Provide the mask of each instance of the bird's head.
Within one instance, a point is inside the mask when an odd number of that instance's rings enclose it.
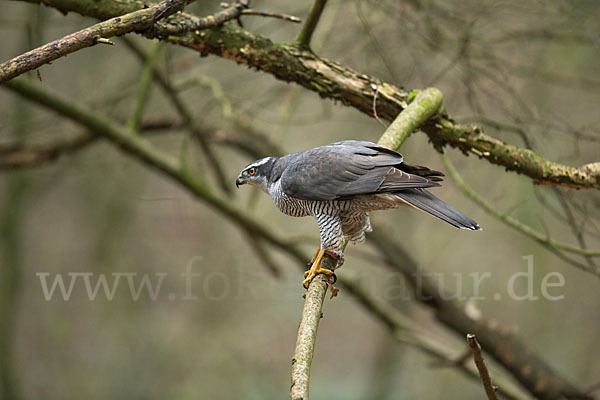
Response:
[[[241,172],[236,181],[236,186],[239,187],[240,185],[249,184],[258,187],[268,193],[268,187],[269,179],[276,157],[267,157],[255,161],[246,166]]]

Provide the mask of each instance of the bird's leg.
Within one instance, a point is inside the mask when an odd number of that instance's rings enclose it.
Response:
[[[309,268],[313,265],[321,249],[320,250],[320,246],[318,249],[317,247],[317,249],[312,257],[312,258],[308,265]],[[306,272],[305,275],[306,277]]]
[[[338,261],[339,266],[343,261],[342,250],[339,239],[342,234],[341,221],[337,215],[331,215],[323,214],[321,215],[314,215],[319,226],[321,245],[313,257],[310,269],[305,272],[305,279],[302,284],[307,289],[312,281],[317,275],[322,273],[329,277],[335,276],[333,270],[325,268],[321,268],[322,261],[325,254]],[[336,295],[338,290],[334,288],[329,280],[326,281],[331,288],[332,296]]]
[[[334,274],[332,270],[325,268],[321,268],[321,264],[323,256],[330,251],[323,249],[319,249],[316,253],[311,266],[309,270],[304,273],[306,278],[303,282],[303,286],[308,289],[308,287],[312,281],[317,275],[321,273],[331,277]]]

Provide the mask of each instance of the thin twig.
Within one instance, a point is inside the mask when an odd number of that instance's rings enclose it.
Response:
[[[281,13],[275,13],[266,11],[262,11],[253,9],[245,9],[241,11],[241,15],[253,15],[258,16],[269,17],[283,20],[295,23],[301,23],[302,21],[301,19],[295,16]]]
[[[236,19],[240,17],[241,13],[247,6],[247,1],[239,1],[239,0],[229,5],[229,7],[210,16],[201,18],[189,19],[171,19],[155,25],[147,35],[155,37],[165,37],[169,35],[179,35],[187,32],[203,30],[221,25],[228,21]]]
[[[553,188],[554,193],[558,199],[564,211],[564,213],[570,227],[578,242],[580,247],[584,249],[587,248],[586,242],[583,229],[583,225],[580,226],[577,222],[570,205],[568,198],[565,193],[561,191],[557,188]],[[592,257],[584,256],[589,268],[595,270],[600,270]]]
[[[496,393],[496,388],[492,384],[490,376],[482,354],[482,350],[480,345],[477,340],[475,335],[471,334],[467,334],[466,339],[469,346],[473,355],[474,361],[477,368],[483,385],[487,396],[489,400],[498,400]]]
[[[251,9],[242,9],[240,13],[243,15],[252,15],[259,16],[268,17],[285,20],[290,22],[299,23],[303,21],[299,18],[291,15],[280,13],[276,13]],[[231,7],[230,3],[225,2],[221,2],[220,5],[225,8]]]
[[[239,24],[241,15],[251,15],[276,18],[296,23],[301,21],[299,18],[284,14],[272,13],[249,9],[248,6],[249,1],[243,1],[239,0],[232,3],[220,3],[227,8],[208,17],[202,18],[188,18],[170,19],[162,23],[157,24],[153,29],[152,35],[159,37],[165,37],[171,35],[180,35],[187,32],[197,31],[221,25],[228,21],[237,20]]]
[[[138,133],[139,126],[145,109],[148,103],[150,97],[149,95],[153,74],[163,44],[162,42],[158,42],[153,45],[151,50],[146,59],[139,81],[134,111],[127,122],[127,126],[132,133]]]

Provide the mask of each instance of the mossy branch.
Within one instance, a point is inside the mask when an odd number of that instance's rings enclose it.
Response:
[[[113,44],[107,38],[125,34],[130,32],[146,30],[159,20],[167,17],[180,10],[187,4],[195,0],[167,0],[147,8],[134,11],[127,14],[112,18],[54,41],[0,64],[0,83],[11,79],[24,73],[35,69],[45,64],[84,48],[93,46],[99,43]]]
[[[437,113],[442,105],[443,97],[442,93],[436,88],[428,88],[419,92],[408,106],[404,109],[387,129],[379,140],[378,144],[397,151],[413,132],[426,121]]]
[[[237,1],[230,5],[226,9],[209,16],[201,18],[182,13],[169,19],[174,13],[182,10],[184,6],[196,0],[166,0],[150,7],[138,0],[102,2],[84,0],[77,2],[67,0],[48,3],[44,0],[42,4],[54,6],[62,12],[74,11],[101,19],[107,20],[59,39],[0,64],[0,83],[11,79],[71,53],[101,43],[114,45],[108,38],[132,32],[142,33],[149,38],[164,38],[170,35],[177,35],[192,31],[197,32],[201,30],[219,26],[228,21],[235,19],[239,20],[242,15],[257,15],[282,19],[293,22],[299,22],[298,18],[288,15],[248,10],[244,3]],[[36,4],[42,1],[26,0]],[[157,22],[164,18],[165,22]]]

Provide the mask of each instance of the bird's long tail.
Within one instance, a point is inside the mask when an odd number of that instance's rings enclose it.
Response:
[[[414,207],[424,211],[458,228],[474,230],[481,230],[480,226],[473,220],[460,212],[450,205],[424,189],[415,188],[417,189],[407,189],[393,193],[403,201]]]

